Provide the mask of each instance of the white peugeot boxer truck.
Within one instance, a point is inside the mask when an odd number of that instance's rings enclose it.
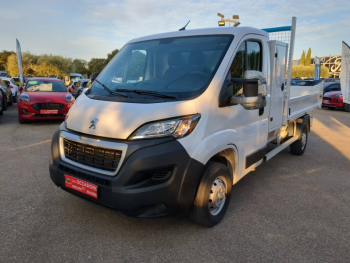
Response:
[[[311,111],[319,106],[322,85],[291,90],[285,80],[288,44],[270,39],[266,31],[248,27],[228,27],[179,31],[143,37],[128,42],[102,71],[91,87],[77,99],[66,118],[52,138],[52,160],[50,164],[50,177],[55,184],[68,192],[129,215],[139,217],[155,217],[187,212],[194,222],[209,227],[216,225],[223,217],[229,204],[233,185],[249,172],[288,146],[292,154],[302,155],[306,148],[312,122]],[[274,144],[273,151],[267,152],[267,146],[270,142]]]

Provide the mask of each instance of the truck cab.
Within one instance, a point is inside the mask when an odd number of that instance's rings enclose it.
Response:
[[[305,151],[310,125],[308,110],[315,108],[319,102],[318,92],[310,92],[309,100],[298,101],[287,109],[288,116],[284,116],[286,104],[289,100],[285,82],[288,45],[278,41],[271,41],[267,32],[251,27],[228,27],[179,31],[138,38],[127,43],[109,63],[87,91],[81,95],[70,110],[66,120],[55,133],[52,140],[52,160],[50,164],[50,173],[52,181],[64,190],[92,201],[136,217],[153,217],[187,212],[196,223],[210,227],[220,222],[229,204],[232,186],[244,176],[282,149],[290,145],[292,153],[301,155]],[[273,141],[278,147],[269,155],[266,145]],[[306,111],[304,103],[309,103]]]

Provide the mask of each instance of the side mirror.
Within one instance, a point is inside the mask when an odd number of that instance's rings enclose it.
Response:
[[[22,92],[23,90],[22,86],[21,88],[20,86],[18,89],[19,92]]]
[[[73,92],[73,88],[71,87],[68,88],[68,89],[71,94]]]
[[[231,84],[243,84],[243,96],[231,96],[230,101],[231,105],[235,105],[239,104],[243,106],[246,110],[263,109],[266,105],[266,94],[267,96],[266,87],[266,80],[261,72],[257,71],[246,71],[243,79],[239,79],[235,78],[231,79]]]

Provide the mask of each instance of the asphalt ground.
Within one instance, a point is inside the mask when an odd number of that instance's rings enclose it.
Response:
[[[186,217],[172,217],[157,219],[141,219],[131,218],[71,195],[56,187],[50,180],[48,166],[50,158],[50,141],[53,133],[60,124],[56,122],[19,125],[17,119],[17,109],[15,105],[8,109],[0,119],[0,262],[273,262],[350,262],[350,113],[325,109],[315,111],[314,124],[309,139],[306,152],[303,156],[292,156],[287,148],[268,162],[264,163],[234,186],[230,206],[222,222],[214,228],[204,228],[194,224]]]

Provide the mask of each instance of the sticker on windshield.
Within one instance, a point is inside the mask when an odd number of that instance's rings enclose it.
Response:
[[[116,77],[112,79],[112,82],[115,83],[121,83],[122,82],[122,78],[118,78]]]
[[[38,81],[29,81],[28,84],[33,84],[31,85],[38,84]]]
[[[40,88],[40,91],[52,91],[52,83],[46,83],[48,84],[43,83]]]

